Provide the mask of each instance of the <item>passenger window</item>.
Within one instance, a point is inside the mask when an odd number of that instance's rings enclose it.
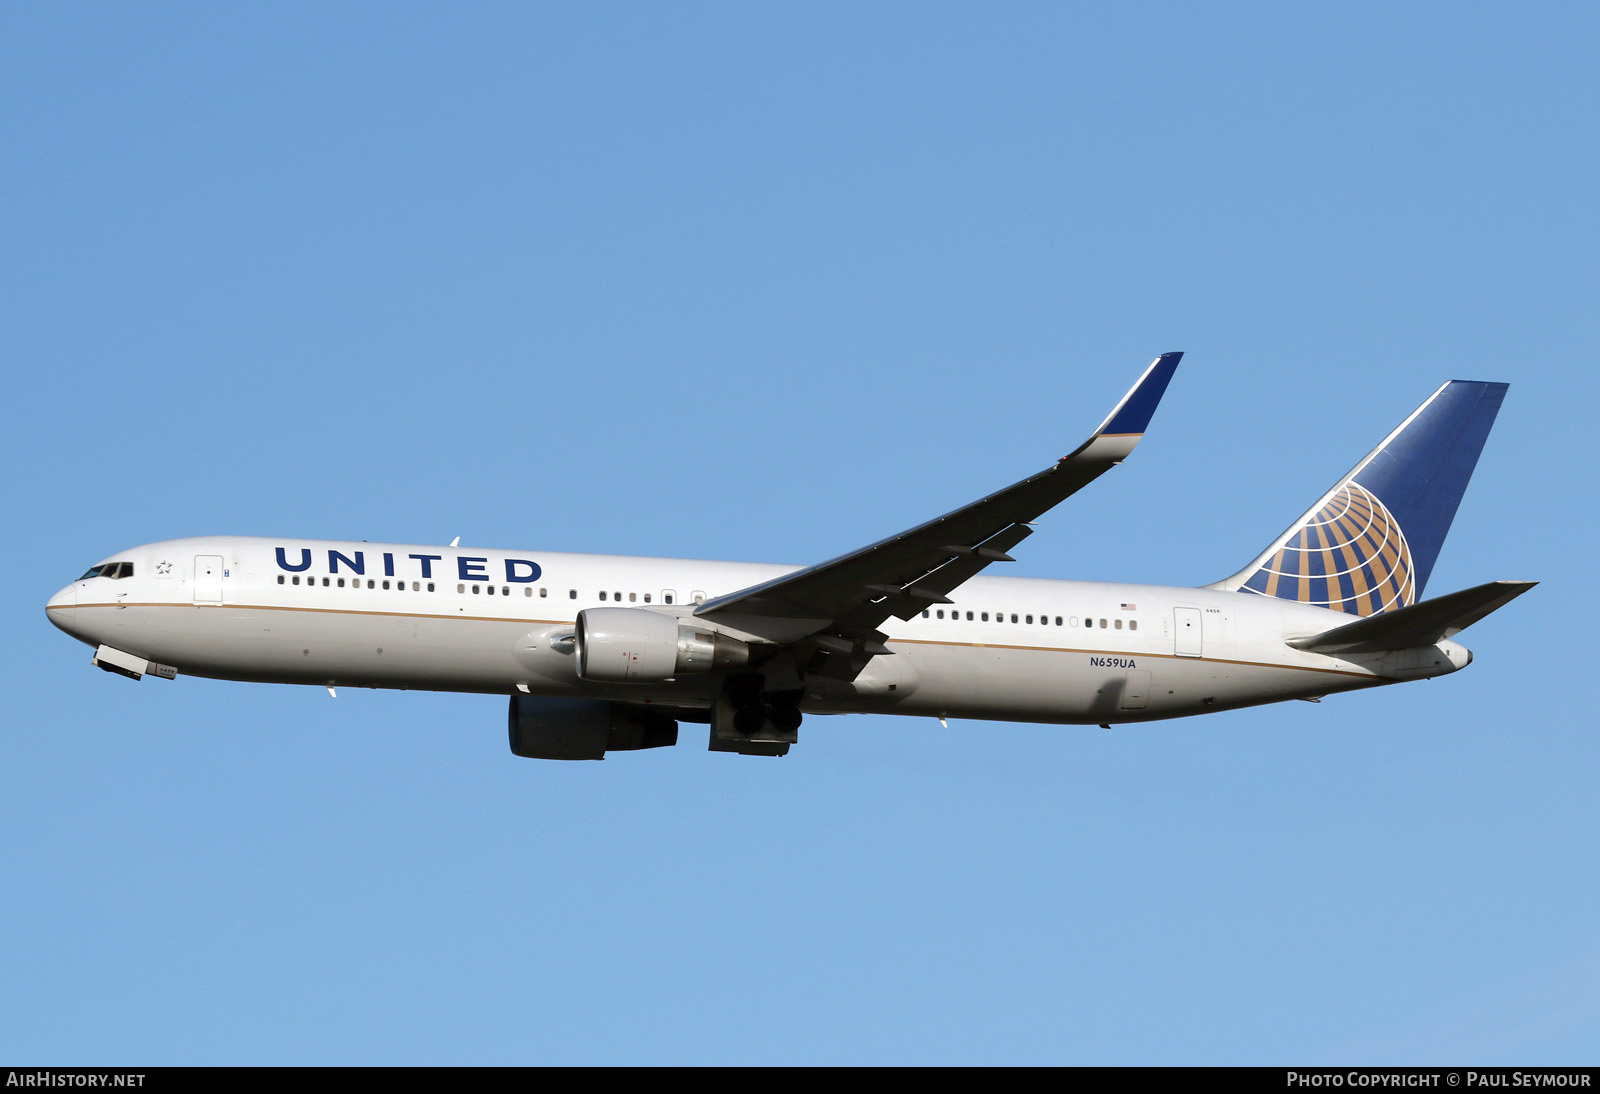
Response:
[[[412,591],[420,591],[420,582],[416,581],[412,581]]]
[[[1123,625],[1123,621],[1121,618],[1117,618],[1114,622],[1115,629],[1122,629]]]
[[[569,591],[569,599],[577,600],[577,590],[573,589]]]
[[[981,615],[981,621],[989,622],[989,613],[983,612]]]
[[[692,600],[696,605],[703,603],[705,599],[705,592],[698,590],[692,591]]]
[[[330,579],[327,577],[322,577],[322,585],[327,588],[330,584]]]
[[[508,586],[501,586],[501,596],[508,596],[510,595]]]
[[[389,580],[384,580],[382,583],[382,587],[385,591],[390,589],[390,584]]]
[[[281,585],[281,584],[285,584],[285,576],[281,574],[277,576],[277,583]]]
[[[671,590],[663,590],[662,597],[662,602],[667,605],[672,605],[675,601],[675,592]]]
[[[429,582],[427,586],[427,591],[431,592],[435,592],[435,583]]]
[[[548,594],[548,589],[545,587],[541,587],[539,590],[539,594],[540,598],[547,598]]]
[[[604,591],[600,591],[598,595],[599,596],[599,600],[603,602],[607,600],[607,593]]]
[[[1078,617],[1074,616],[1069,617],[1069,625],[1072,627],[1077,627],[1079,623]]]
[[[1129,620],[1128,627],[1130,631],[1137,629],[1137,620]]]
[[[1018,621],[1017,613],[1012,613],[1010,621],[1014,624]]]
[[[1057,615],[1054,622],[1057,627],[1062,626],[1063,622],[1063,618]]]
[[[458,584],[458,593],[463,594],[465,593],[466,589],[464,584]]]
[[[1107,621],[1104,617],[1099,620],[1099,626],[1102,630],[1107,628]]]
[[[620,603],[622,600],[622,594],[619,592],[613,592],[613,601]]]
[[[921,614],[923,618],[930,618],[930,610],[924,609]]]
[[[298,574],[292,577],[292,584],[298,586],[301,580]]]
[[[372,579],[368,579],[367,584],[367,589],[376,589],[376,582]]]
[[[651,603],[652,598],[652,594],[648,593],[643,593],[643,599],[644,603]]]
[[[940,619],[944,619],[944,614],[943,610],[938,610],[936,613],[936,618]]]
[[[637,594],[632,592],[631,591],[628,595],[629,602],[632,603],[637,601]]]
[[[1025,623],[1031,625],[1033,622],[1033,616],[1030,614],[1025,616]]]

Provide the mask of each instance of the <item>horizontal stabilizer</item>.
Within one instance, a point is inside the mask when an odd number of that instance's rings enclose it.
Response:
[[[1316,635],[1289,640],[1288,644],[1295,648],[1321,653],[1377,652],[1428,646],[1451,637],[1506,604],[1538,583],[1530,581],[1501,580],[1485,584],[1367,617]]]

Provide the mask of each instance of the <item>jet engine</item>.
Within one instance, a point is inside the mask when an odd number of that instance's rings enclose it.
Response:
[[[644,707],[608,701],[515,695],[509,700],[509,749],[519,757],[562,760],[600,760],[608,750],[634,750],[676,745],[678,733],[677,721],[667,714]]]
[[[745,665],[750,659],[750,645],[694,623],[683,624],[677,617],[644,609],[624,608],[590,608],[578,613],[575,638],[578,675],[586,681],[601,683],[656,683],[684,674],[702,673]]]

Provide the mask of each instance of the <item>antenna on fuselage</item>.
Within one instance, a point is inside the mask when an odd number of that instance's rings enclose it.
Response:
[[[451,547],[457,547],[459,544],[460,537],[458,536],[453,539],[449,545]]]

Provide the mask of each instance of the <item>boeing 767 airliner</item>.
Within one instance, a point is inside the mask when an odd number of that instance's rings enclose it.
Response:
[[[1072,453],[1040,473],[920,526],[811,567],[283,538],[212,537],[163,541],[116,553],[52,596],[46,610],[55,626],[95,648],[93,665],[132,678],[186,674],[244,681],[508,694],[511,751],[535,759],[584,759],[677,743],[679,722],[708,723],[711,750],[768,756],[788,753],[804,714],[858,712],[1102,726],[1199,714],[1438,676],[1464,668],[1473,655],[1450,638],[1535,584],[1500,580],[1425,601],[1420,598],[1507,388],[1503,383],[1448,381],[1238,574],[1200,589],[987,576],[990,565],[1008,562],[1038,517],[1127,457],[1143,435],[1182,355],[1159,356],[1095,432]]]

